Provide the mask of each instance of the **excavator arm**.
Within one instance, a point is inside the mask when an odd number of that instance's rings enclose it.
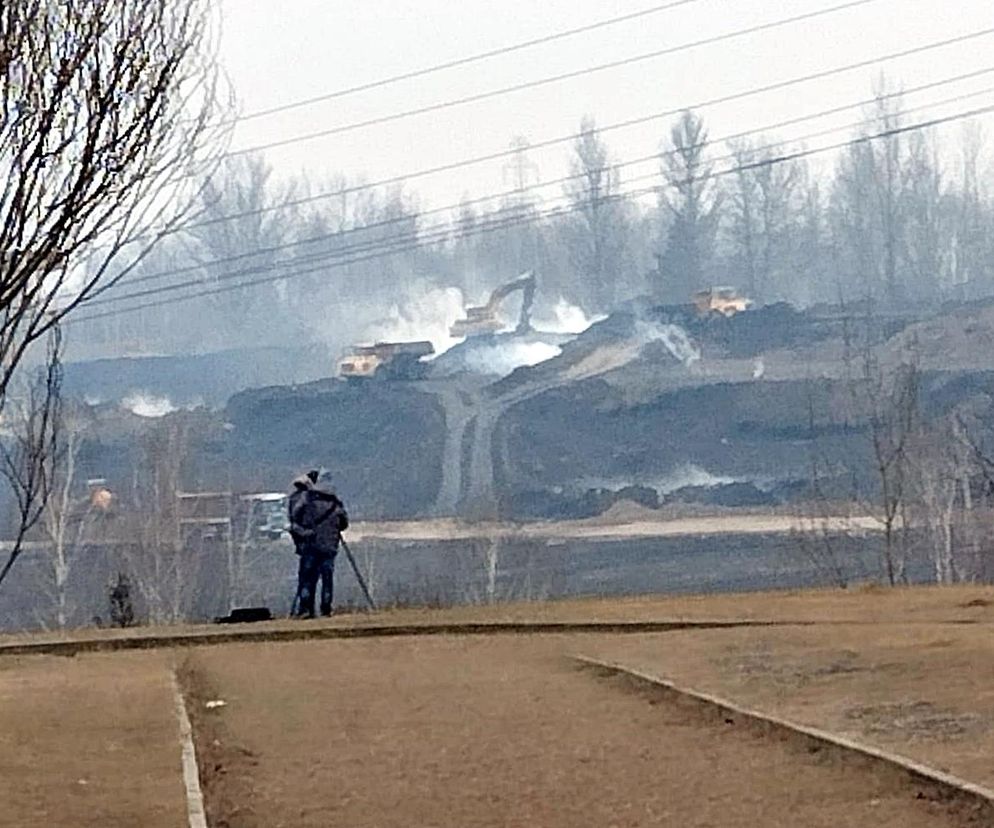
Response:
[[[493,291],[486,305],[467,308],[466,318],[457,321],[450,331],[453,336],[469,336],[495,333],[500,327],[498,312],[502,303],[509,295],[520,290],[523,294],[522,307],[515,333],[521,334],[531,330],[530,318],[536,287],[536,280],[533,272],[529,271],[512,281],[500,286]]]

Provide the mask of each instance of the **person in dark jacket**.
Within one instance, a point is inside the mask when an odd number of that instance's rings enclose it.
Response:
[[[312,470],[297,478],[292,483],[293,488],[288,498],[288,513],[290,524],[290,533],[295,545],[295,550],[298,555],[302,553],[307,533],[300,522],[304,521],[311,490],[319,476],[319,470]],[[301,521],[295,521],[295,516],[299,517]]]
[[[349,520],[344,505],[331,486],[330,475],[326,472],[312,471],[294,481],[294,489],[289,498],[290,533],[295,543],[299,561],[297,601],[297,616],[314,618],[317,583],[320,578],[321,588],[319,609],[322,616],[329,616],[332,610],[334,565],[342,532],[349,526]]]

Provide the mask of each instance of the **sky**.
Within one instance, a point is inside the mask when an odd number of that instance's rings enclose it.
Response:
[[[506,149],[520,136],[533,144],[575,133],[584,114],[602,126],[695,105],[706,100],[994,26],[992,0],[875,0],[826,16],[433,113],[268,150],[263,154],[280,176],[308,175],[316,189],[334,189],[333,176],[375,181]],[[225,0],[221,54],[243,113],[251,113],[658,5],[662,0],[505,0],[280,0]],[[231,149],[241,149],[609,62],[836,5],[845,0],[698,0],[683,6],[503,56],[238,124]],[[985,37],[743,100],[698,109],[715,138],[867,99],[882,71],[891,82],[907,88],[994,65],[994,34]],[[515,179],[504,159],[411,180],[406,186],[426,209],[511,190]],[[913,121],[993,104],[994,72],[906,97]],[[617,162],[658,152],[674,118],[667,117],[603,134]],[[569,173],[569,143],[530,152],[529,183],[555,180]],[[774,138],[795,139],[809,132],[844,126],[864,117],[857,109],[770,132]],[[622,184],[633,189],[648,184],[630,179],[657,171],[658,162],[623,167]],[[953,165],[961,127],[956,124],[938,133],[949,165]],[[534,192],[548,206],[563,194],[557,184]],[[809,148],[844,140],[843,132],[806,141]],[[977,96],[940,106],[936,101],[973,92]],[[980,119],[989,133],[994,118],[987,114]]]

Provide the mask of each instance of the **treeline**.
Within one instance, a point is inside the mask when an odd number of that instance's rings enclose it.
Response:
[[[661,145],[657,178],[649,185],[626,184],[622,169],[592,119],[585,119],[571,149],[570,180],[558,189],[530,187],[526,141],[517,143],[518,188],[491,202],[469,201],[453,212],[423,211],[412,192],[364,188],[355,180],[277,182],[263,157],[232,158],[204,190],[200,214],[189,228],[167,239],[106,297],[175,285],[177,290],[98,307],[102,313],[144,302],[150,307],[75,325],[71,345],[77,355],[112,351],[173,352],[317,340],[342,346],[420,303],[429,291],[457,286],[473,301],[526,268],[541,273],[539,304],[565,299],[592,314],[642,295],[664,303],[685,303],[693,290],[709,285],[731,284],[760,303],[785,301],[798,305],[874,298],[893,305],[970,299],[994,294],[994,217],[980,126],[964,121],[954,145],[945,145],[936,130],[899,131],[914,120],[903,114],[900,95],[880,94],[860,130],[852,143],[837,152],[832,170],[819,176],[797,146],[778,144],[773,136],[715,145],[701,116],[687,111],[672,126]],[[187,302],[170,302],[181,294],[201,294]]]

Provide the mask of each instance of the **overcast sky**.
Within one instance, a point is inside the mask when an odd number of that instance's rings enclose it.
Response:
[[[516,135],[535,143],[575,132],[584,113],[605,125],[694,104],[712,98],[994,26],[994,4],[989,0],[877,0],[869,4],[793,25],[447,110],[267,151],[265,155],[281,175],[304,172],[317,181],[337,173],[374,180],[505,149]],[[657,5],[662,0],[507,0],[280,0],[225,0],[223,56],[244,113],[253,112]],[[251,146],[607,62],[834,5],[844,0],[700,0],[685,6],[486,61],[238,125],[233,148]],[[994,36],[775,92],[701,110],[714,138],[865,99],[881,69],[906,88],[994,64]],[[411,181],[409,189],[421,195],[423,205],[437,207],[510,188],[505,162],[498,161]],[[630,159],[657,151],[672,118],[605,134],[616,160]],[[908,108],[994,87],[994,73],[907,97]],[[531,153],[542,181],[567,174],[566,144]],[[776,131],[785,139],[857,120],[861,115],[854,111]],[[928,109],[910,116],[917,119],[993,104],[994,92]],[[648,174],[658,165],[627,167],[622,179]],[[810,147],[842,139],[835,135],[808,141]],[[959,128],[942,133],[952,148]],[[559,186],[543,191],[551,199],[562,193]]]

